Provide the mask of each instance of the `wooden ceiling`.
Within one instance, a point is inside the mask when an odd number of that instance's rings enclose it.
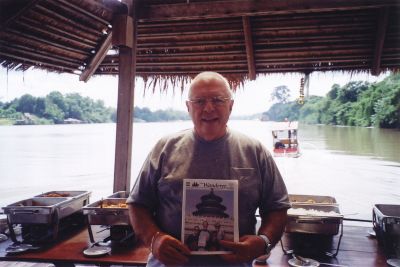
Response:
[[[317,71],[364,71],[376,74],[387,70],[396,71],[400,70],[400,0],[285,0],[254,1],[250,0],[211,1],[199,0],[141,0],[137,4],[138,31],[136,76],[151,77],[192,76],[199,72],[208,70],[217,71],[237,80],[254,79],[258,74],[295,72],[306,73]],[[118,74],[118,49],[114,55],[107,53],[112,46],[111,40],[113,19],[116,15],[128,13],[126,5],[115,0],[0,0],[0,64],[10,69],[25,70],[33,66],[51,71],[77,73],[85,81],[93,74]]]

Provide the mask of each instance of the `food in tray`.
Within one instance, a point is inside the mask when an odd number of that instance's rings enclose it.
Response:
[[[298,201],[295,199],[291,201],[294,203],[298,202],[312,204],[318,203],[313,199],[309,199],[305,201]]]
[[[299,199],[299,201],[295,199],[291,200],[292,203],[298,203],[313,204],[332,204],[332,202],[328,200],[320,201],[322,202],[317,202],[317,201],[313,199],[309,199],[305,201],[300,201]]]
[[[62,193],[50,192],[52,193],[47,193],[41,196],[42,197],[68,197],[71,195],[67,193]]]
[[[127,208],[127,204],[125,203],[101,203],[100,208]]]
[[[328,211],[330,212],[313,209],[295,208],[290,208],[287,213],[288,215],[303,216],[340,216],[340,214],[334,211]]]

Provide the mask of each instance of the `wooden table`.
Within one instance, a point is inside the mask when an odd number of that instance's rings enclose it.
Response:
[[[89,247],[90,245],[88,230],[85,228],[76,234],[55,244],[47,249],[45,249],[38,251],[27,252],[20,254],[10,255],[5,253],[5,249],[13,242],[9,240],[0,244],[0,260],[19,261],[48,262],[53,263],[57,266],[74,266],[73,263],[98,264],[102,266],[107,266],[115,264],[121,265],[140,266],[146,265],[149,250],[141,244],[129,248],[127,247],[123,247],[113,248],[110,254],[105,256],[93,258],[84,256],[83,251]],[[105,237],[108,233],[105,231],[95,235],[96,241],[100,240]]]
[[[11,241],[0,243],[0,260],[18,261],[52,262],[58,266],[73,266],[72,263],[91,263],[106,266],[114,264],[119,265],[135,265],[140,266],[145,265],[149,252],[142,244],[129,249],[113,249],[110,255],[97,258],[89,258],[84,256],[82,251],[89,246],[88,231],[85,229],[70,238],[60,242],[45,250],[15,255],[6,255],[4,251],[7,246],[11,244]],[[387,266],[385,256],[376,239],[369,237],[367,233],[368,227],[350,226],[345,225],[343,238],[342,238],[339,252],[336,258],[323,257],[319,256],[314,258],[321,262],[337,264],[352,267],[370,267]],[[275,267],[288,266],[288,260],[292,257],[284,254],[279,244],[273,249],[271,257],[268,260],[266,265],[255,265],[258,266],[266,266]],[[286,234],[283,239],[285,245],[288,245],[288,237]],[[338,238],[336,235],[332,242],[334,247]],[[325,266],[321,264],[321,267]]]

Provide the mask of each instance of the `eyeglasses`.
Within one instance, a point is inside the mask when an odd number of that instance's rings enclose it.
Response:
[[[203,98],[189,99],[188,101],[192,103],[196,106],[200,107],[204,107],[209,100],[213,106],[222,106],[228,101],[232,99],[229,97],[216,96],[216,97]]]

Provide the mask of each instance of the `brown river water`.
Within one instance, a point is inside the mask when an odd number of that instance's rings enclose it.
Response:
[[[300,124],[298,133],[301,152],[301,156],[297,158],[274,158],[283,176],[290,194],[304,194],[333,196],[339,204],[341,213],[347,218],[371,220],[373,204],[400,204],[400,131],[370,128],[325,126],[321,125],[306,125]],[[91,202],[112,194],[114,160],[115,124],[85,124],[79,125],[11,126],[0,126],[0,207],[44,192],[56,190],[88,190],[92,192]],[[191,128],[191,122],[134,123],[133,132],[132,185],[141,166],[150,149],[161,136],[182,129]],[[271,123],[258,121],[230,121],[229,127],[241,131],[260,140],[268,149],[272,149]]]

